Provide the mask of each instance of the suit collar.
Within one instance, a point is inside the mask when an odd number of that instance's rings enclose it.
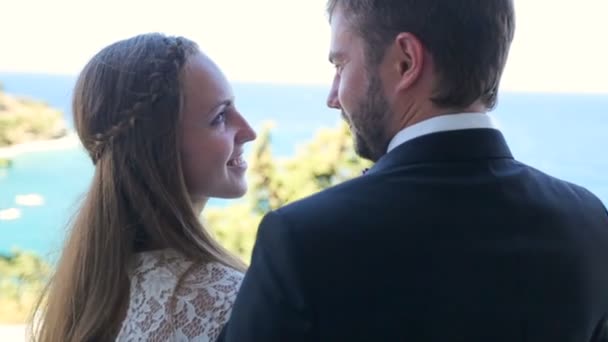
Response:
[[[488,114],[482,113],[462,113],[458,114],[445,114],[427,119],[403,129],[395,135],[389,144],[387,153],[403,143],[424,135],[446,131],[461,130],[466,129],[497,128],[492,119]]]
[[[370,174],[394,167],[411,164],[441,162],[452,162],[497,159],[514,159],[501,132],[495,129],[482,128],[439,132],[417,137],[398,146],[382,157],[366,174]]]

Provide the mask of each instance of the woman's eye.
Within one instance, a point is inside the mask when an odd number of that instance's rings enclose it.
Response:
[[[224,111],[220,113],[213,119],[212,124],[213,125],[217,125],[225,122],[226,120],[226,112]]]

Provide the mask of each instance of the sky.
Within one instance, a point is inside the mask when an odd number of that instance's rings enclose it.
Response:
[[[163,1],[147,0],[2,0],[0,7],[0,72],[25,72],[63,74],[76,74],[95,53],[108,44],[141,33],[153,31],[185,36],[198,42],[204,52],[216,61],[232,81],[282,83],[329,84],[334,70],[327,60],[330,28],[325,13],[325,0],[167,0]],[[608,20],[604,19],[608,12],[608,0],[514,0],[516,8],[516,33],[502,83],[502,90],[530,92],[577,92],[608,93]]]

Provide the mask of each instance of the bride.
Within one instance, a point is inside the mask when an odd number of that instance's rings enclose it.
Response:
[[[158,34],[145,34],[111,44],[95,55],[80,74],[74,90],[73,111],[76,130],[95,167],[94,175],[87,195],[73,222],[54,275],[39,303],[40,323],[33,327],[34,340],[46,342],[130,340],[214,341],[227,321],[245,268],[243,263],[220,246],[204,228],[198,218],[209,197],[233,198],[242,196],[246,190],[243,144],[255,139],[255,133],[235,106],[233,91],[219,68],[189,39]]]

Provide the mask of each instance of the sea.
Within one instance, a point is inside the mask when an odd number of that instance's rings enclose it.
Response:
[[[542,93],[502,92],[500,96],[498,106],[491,114],[504,134],[515,157],[521,161],[562,179],[582,185],[597,195],[604,203],[608,205],[608,94]],[[90,182],[93,170],[91,161],[78,145],[64,148],[44,150],[19,154],[10,168],[0,170],[0,254],[6,254],[17,249],[31,251],[51,260],[56,258],[66,233],[66,228]],[[337,127],[341,119],[338,111],[327,108],[324,103],[330,86],[313,85],[247,83],[234,83],[236,104],[255,129],[261,129],[266,122],[273,122],[272,141],[273,154],[287,158],[295,152],[298,146],[310,140],[321,127]],[[76,76],[14,73],[0,73],[0,80],[5,92],[42,101],[63,112],[70,127],[72,122],[70,110],[71,93]],[[212,200],[209,205],[222,206],[239,200]]]

